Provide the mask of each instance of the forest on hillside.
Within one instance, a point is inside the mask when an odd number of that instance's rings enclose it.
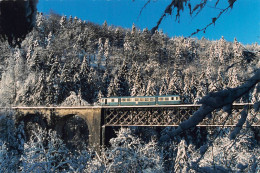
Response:
[[[243,45],[234,38],[234,42],[228,42],[223,37],[215,41],[211,41],[204,38],[200,39],[179,37],[170,38],[161,31],[157,31],[152,35],[148,29],[141,31],[133,25],[131,30],[113,26],[108,26],[106,22],[101,26],[76,18],[61,16],[53,13],[48,16],[38,13],[36,21],[36,27],[26,37],[19,47],[11,48],[7,42],[0,42],[0,98],[1,106],[20,105],[28,106],[51,105],[60,105],[66,98],[72,94],[76,95],[91,104],[98,102],[102,96],[145,96],[175,94],[181,94],[183,103],[195,103],[208,93],[225,89],[237,87],[246,81],[260,66],[259,56],[260,46],[256,43],[252,45]],[[256,89],[252,89],[250,93],[236,102],[254,102],[259,99]]]
[[[109,145],[99,153],[88,146],[87,135],[81,133],[84,128],[82,119],[76,115],[71,117],[66,124],[67,133],[76,132],[63,138],[52,128],[44,126],[43,121],[37,115],[27,122],[18,122],[13,111],[8,107],[17,106],[81,106],[91,104],[98,104],[101,97],[120,96],[145,96],[175,94],[181,94],[183,103],[196,103],[204,96],[211,92],[226,90],[239,86],[247,81],[260,67],[260,47],[257,43],[250,45],[242,45],[235,37],[233,42],[228,42],[223,37],[218,40],[213,40],[180,37],[170,38],[161,31],[157,31],[152,35],[148,29],[140,30],[133,25],[131,29],[127,29],[114,26],[108,26],[105,21],[102,26],[79,19],[55,14],[45,15],[38,13],[35,27],[16,48],[11,47],[7,41],[0,41],[0,106],[5,108],[0,111],[0,172],[167,172],[256,172],[260,170],[260,161],[259,128],[247,124],[247,128],[240,128],[240,132],[233,138],[229,137],[235,128],[203,127],[193,127],[170,139],[169,134],[177,128],[173,127],[160,128],[156,127],[136,127],[116,129],[116,136],[109,141]],[[259,84],[236,102],[254,103],[260,101]]]

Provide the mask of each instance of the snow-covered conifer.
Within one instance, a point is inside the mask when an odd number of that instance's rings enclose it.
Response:
[[[105,20],[102,26],[103,28],[107,29],[108,25],[106,20]]]
[[[98,47],[98,52],[97,63],[98,67],[100,67],[104,53],[104,46],[102,40],[102,38],[99,38]]]
[[[148,96],[153,96],[157,95],[157,92],[155,82],[153,80],[149,80],[146,87],[146,91],[145,95]]]
[[[109,85],[110,81],[109,74],[108,75],[108,70],[106,69],[102,77],[102,83],[101,81],[102,85],[101,90],[104,95],[106,96],[107,94],[107,89]]]
[[[133,87],[131,89],[131,96],[143,96],[145,95],[145,91],[142,89],[144,89],[143,86],[143,81],[140,73],[140,69],[139,69],[136,74],[135,78],[133,82]]]
[[[60,58],[58,57],[56,57],[54,62],[52,66],[49,74],[46,79],[47,84],[48,88],[47,97],[47,103],[50,104],[57,104],[59,102],[58,97],[60,90],[59,92],[60,80],[61,69],[60,62]]]
[[[101,100],[104,96],[101,90],[99,90],[98,94],[97,98],[98,96],[97,101],[97,103],[101,103]]]
[[[123,44],[124,48],[124,52],[125,54],[129,54],[132,50],[131,43],[131,37],[129,32],[127,32],[125,37],[124,40],[124,46]]]
[[[66,19],[67,21],[66,16],[62,16],[59,23],[61,26],[61,27],[65,27],[66,23]]]
[[[106,38],[104,46],[104,50],[105,62],[105,66],[107,67],[109,60],[109,58],[111,54],[111,48],[110,43],[108,38]]]
[[[136,32],[136,28],[134,23],[133,22],[132,27],[131,33],[133,36]]]
[[[39,76],[35,85],[34,92],[34,105],[40,105],[42,106],[46,104],[46,100],[47,90],[48,89],[47,86],[46,77],[44,73],[45,72],[41,72]]]
[[[37,13],[36,20],[36,26],[40,28],[42,30],[45,28],[41,28],[42,25],[45,19],[43,13]]]
[[[166,73],[164,77],[162,78],[162,82],[160,88],[159,95],[168,95],[169,94],[168,91],[170,79],[169,73],[167,70]]]
[[[187,153],[187,145],[185,140],[183,138],[178,145],[178,149],[177,154],[175,161],[174,172],[187,172],[188,168],[188,164],[187,162],[188,158]]]
[[[234,56],[238,58],[242,56],[242,47],[240,43],[238,42],[236,38],[234,38],[233,46],[233,50]]]
[[[107,92],[107,97],[116,96],[114,83],[114,79],[112,78],[108,87]]]
[[[123,61],[123,63],[121,67],[118,72],[118,77],[119,87],[118,96],[128,96],[129,94],[129,84],[127,80],[128,78],[128,67],[126,61]]]
[[[0,94],[1,98],[2,106],[10,106],[13,104],[17,94],[16,85],[17,79],[15,75],[16,74],[14,69],[15,67],[15,62],[13,58],[9,58],[8,63],[8,65],[5,72],[2,75],[2,79],[0,85]]]
[[[52,41],[53,39],[53,35],[51,31],[48,35],[47,40],[47,48],[50,48],[51,46]]]
[[[70,20],[68,20],[71,25],[73,21],[73,19],[71,15],[70,14],[69,19]]]

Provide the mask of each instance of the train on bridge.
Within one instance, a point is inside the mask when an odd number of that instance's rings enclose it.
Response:
[[[101,106],[130,106],[147,105],[172,105],[181,104],[181,97],[178,95],[165,95],[163,96],[131,96],[115,97],[101,98]]]

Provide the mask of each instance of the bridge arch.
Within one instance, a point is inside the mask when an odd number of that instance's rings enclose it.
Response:
[[[66,144],[68,147],[69,148],[78,149],[82,149],[87,146],[88,146],[89,140],[89,136],[90,134],[89,129],[90,125],[88,121],[85,120],[82,116],[75,114],[70,114],[60,117],[58,117],[54,123],[55,123],[53,126],[54,130],[56,131]]]
[[[22,121],[24,124],[24,129],[26,137],[26,140],[29,140],[29,136],[30,137],[32,132],[35,128],[39,127],[43,129],[49,129],[49,124],[47,118],[42,115],[43,114],[38,113],[34,113],[34,114],[29,113],[22,116],[19,116],[18,120],[17,118],[16,120],[16,124],[20,124]]]
[[[102,132],[101,127],[103,122],[102,113],[102,109],[99,107],[72,107],[74,108],[68,107],[18,107],[14,109],[16,109],[18,114],[17,117],[18,118],[22,117],[28,114],[34,115],[37,113],[46,119],[48,126],[49,127],[56,130],[59,134],[63,134],[62,129],[66,126],[72,125],[74,121],[69,120],[70,118],[76,116],[77,114],[78,119],[86,121],[84,127],[87,127],[89,136],[88,134],[88,142],[89,146],[95,148],[93,149],[99,150],[99,149],[102,144]]]

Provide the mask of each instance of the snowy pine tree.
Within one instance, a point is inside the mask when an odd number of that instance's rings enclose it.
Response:
[[[188,158],[187,153],[187,145],[185,140],[183,138],[178,145],[178,149],[177,154],[175,161],[174,172],[187,172],[188,168],[188,164],[187,162]]]

